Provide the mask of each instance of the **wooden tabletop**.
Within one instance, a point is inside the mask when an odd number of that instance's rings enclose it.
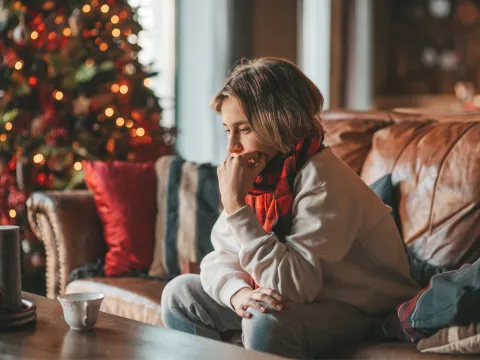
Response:
[[[37,319],[36,323],[23,328],[0,332],[0,358],[9,360],[18,359],[183,359],[222,359],[273,360],[282,358],[268,354],[246,350],[240,347],[160,327],[150,325],[101,312],[97,324],[93,330],[83,331],[71,331],[64,320],[61,306],[56,301],[28,293],[23,293],[23,298],[33,302],[37,307]]]

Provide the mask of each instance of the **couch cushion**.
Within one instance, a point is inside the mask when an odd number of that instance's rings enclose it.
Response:
[[[403,342],[367,342],[359,344],[352,344],[335,349],[326,354],[324,358],[329,359],[359,359],[392,360],[406,359],[411,360],[438,360],[439,358],[438,354],[430,354],[422,353],[416,349],[415,344]],[[442,360],[465,360],[465,356],[459,355],[446,355],[441,357]],[[477,359],[480,357],[470,357],[467,359]]]
[[[391,173],[394,185],[399,185],[400,192],[399,209],[403,238],[409,252],[416,258],[435,266],[450,269],[457,268],[466,262],[474,262],[480,256],[480,163],[479,159],[480,147],[480,123],[471,122],[445,123],[423,122],[402,122],[377,131],[374,136],[372,150],[365,161],[361,175],[366,183],[370,184],[387,173]]]
[[[173,156],[165,156],[157,160],[155,167],[157,178],[157,205],[155,239],[155,247],[152,264],[149,270],[149,276],[169,278],[179,275],[184,267],[201,261],[206,254],[213,250],[210,237],[213,226],[221,211],[221,207],[216,166],[208,164],[198,164],[186,161],[179,157]]]
[[[66,287],[66,293],[89,292],[99,292],[104,294],[105,298],[101,307],[101,311],[139,321],[155,325],[163,326],[160,307],[161,296],[166,283],[165,281],[138,278],[132,277],[113,277],[109,278],[92,278],[73,281]]]

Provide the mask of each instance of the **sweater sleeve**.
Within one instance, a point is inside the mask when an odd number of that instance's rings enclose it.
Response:
[[[201,262],[201,273],[200,273],[202,285],[207,294],[220,304],[230,308],[234,310],[230,300],[233,295],[241,289],[246,287],[250,288],[250,275],[244,270],[240,264],[238,255],[239,249],[238,242],[235,237],[228,228],[228,226],[225,222],[225,213],[222,213],[216,223],[212,231],[211,238],[214,250],[207,255]]]
[[[281,242],[274,233],[265,231],[251,208],[246,206],[227,216],[226,220],[241,246],[239,257],[241,266],[250,274],[259,286],[276,290],[287,300],[300,303],[312,302],[322,289],[323,281],[321,262],[337,262],[345,256],[351,247],[360,225],[361,217],[360,207],[348,190],[323,184],[313,187],[306,191],[298,191],[292,208],[293,218],[291,234],[285,238],[285,242]]]

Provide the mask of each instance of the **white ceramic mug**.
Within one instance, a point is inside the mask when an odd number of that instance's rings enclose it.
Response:
[[[61,305],[63,310],[65,320],[72,330],[87,330],[93,328],[97,320],[100,306],[104,298],[104,295],[100,293],[88,292],[83,293],[75,293],[58,296],[57,298]]]

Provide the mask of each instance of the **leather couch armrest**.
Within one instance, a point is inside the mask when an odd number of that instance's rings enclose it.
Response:
[[[103,227],[97,212],[92,192],[86,190],[76,190],[72,191],[60,191],[34,192],[27,201],[28,218],[31,227],[35,234],[45,245],[47,261],[47,271],[46,275],[47,287],[47,296],[54,299],[58,295],[64,293],[70,272],[78,266],[91,262],[105,255],[107,248],[103,235]]]

